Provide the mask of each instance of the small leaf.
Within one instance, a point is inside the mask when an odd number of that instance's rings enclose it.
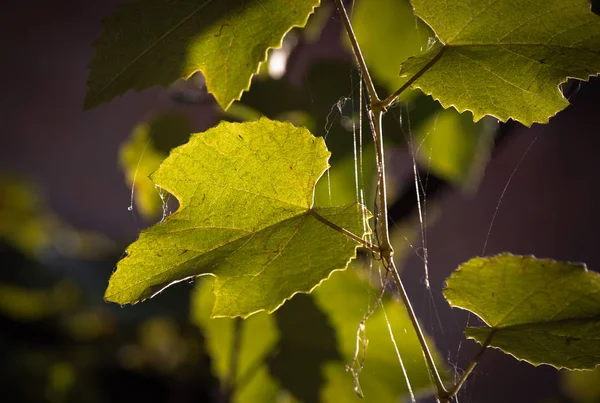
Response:
[[[214,316],[248,316],[263,309],[271,313],[296,292],[309,292],[333,271],[344,269],[356,252],[357,242],[332,227],[336,225],[356,234],[363,235],[363,207],[357,204],[339,207],[313,208],[314,184],[327,168],[328,152],[322,138],[315,138],[307,130],[283,123],[262,119],[257,122],[234,124],[225,122],[201,134],[192,135],[189,143],[175,149],[151,177],[155,184],[177,197],[181,207],[163,222],[141,232],[140,238],[127,249],[127,256],[120,261],[109,283],[105,299],[122,304],[138,302],[151,297],[173,283],[201,275],[216,275]]]
[[[487,162],[493,142],[495,131],[495,124],[489,120],[473,123],[472,117],[470,113],[459,114],[456,110],[448,109],[432,115],[421,125],[414,129],[415,138],[413,142],[418,151],[418,157],[422,166],[426,167],[437,176],[455,184],[465,185],[478,178]]]
[[[103,33],[95,44],[96,54],[90,66],[90,74],[85,104],[86,109],[111,100],[131,89],[139,91],[156,85],[167,86],[181,78],[188,78],[199,70],[204,74],[208,91],[212,93],[220,105],[226,110],[250,85],[250,80],[266,57],[267,50],[281,45],[282,38],[292,27],[305,25],[309,16],[319,4],[319,0],[299,0],[291,2],[280,0],[221,0],[217,1],[195,0],[176,2],[169,0],[137,0],[123,5],[113,14],[105,19]]]
[[[534,365],[548,364],[557,368],[578,369],[592,369],[600,363],[600,275],[587,270],[584,264],[558,262],[553,260],[539,259],[529,256],[515,256],[508,253],[485,258],[474,258],[459,267],[448,280],[444,295],[452,306],[468,310],[478,315],[489,327],[467,328],[466,335],[482,344],[490,338],[489,344]]]
[[[245,320],[226,318],[210,319],[210,312],[214,304],[214,296],[211,291],[213,283],[212,279],[202,279],[192,295],[191,314],[192,322],[202,329],[207,349],[210,355],[213,374],[222,382],[226,382],[231,374],[231,358],[234,344],[236,320],[239,327],[239,340],[233,402],[273,402],[280,387],[270,375],[265,359],[270,355],[278,340],[279,336],[274,317],[265,313],[259,313]]]
[[[535,122],[544,123],[569,104],[557,86],[570,78],[585,79],[600,72],[600,17],[591,12],[589,0],[533,0],[513,2],[506,1],[450,0],[441,3],[425,0],[412,0],[415,11],[435,32],[440,42],[424,55],[411,58],[402,65],[401,76],[414,77],[424,68],[424,73],[418,77],[412,86],[437,99],[446,108],[453,106],[460,112],[471,110],[476,121],[485,115],[492,115],[503,121],[511,118],[529,126]]]

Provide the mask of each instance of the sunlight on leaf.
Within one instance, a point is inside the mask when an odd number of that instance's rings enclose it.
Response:
[[[305,26],[309,16],[319,4],[319,0],[301,0],[290,2],[279,0],[221,0],[217,1],[195,0],[184,2],[174,2],[170,0],[138,0],[121,5],[116,12],[105,19],[103,33],[95,43],[95,57],[91,63],[85,107],[87,109],[109,101],[131,89],[139,91],[157,85],[166,87],[181,78],[188,78],[200,70],[204,74],[208,91],[212,93],[223,109],[227,109],[233,101],[240,98],[243,91],[249,89],[251,77],[256,73],[269,48],[279,47],[284,36],[293,26]]]
[[[223,123],[203,133],[193,135],[188,143],[175,149],[151,177],[155,184],[178,198],[180,205],[178,211],[160,223],[141,232],[140,238],[127,249],[127,256],[120,261],[110,280],[105,296],[107,300],[122,304],[138,302],[151,297],[173,283],[201,275],[212,275],[216,277],[214,288],[216,298],[213,316],[247,316],[262,310],[272,312],[297,292],[309,292],[333,271],[344,269],[355,253],[358,243],[332,227],[332,223],[355,234],[363,235],[363,207],[357,204],[339,207],[313,208],[314,186],[327,167],[328,152],[322,138],[316,138],[305,129],[261,118],[258,122],[236,123]]]
[[[442,3],[425,0],[412,0],[415,11],[435,32],[440,42],[424,55],[411,58],[402,65],[401,75],[408,78],[417,75],[420,70],[425,69],[412,86],[434,97],[446,108],[452,106],[461,112],[469,109],[477,121],[485,115],[492,115],[503,121],[511,118],[529,126],[534,123],[544,123],[569,104],[557,86],[570,78],[585,80],[600,73],[600,17],[591,12],[589,0],[537,0],[514,2],[503,1],[449,0]]]
[[[444,295],[452,306],[468,310],[478,315],[489,327],[468,327],[465,334],[482,344],[490,337],[491,345],[533,365],[548,364],[557,368],[578,369],[593,369],[600,361],[600,274],[588,270],[583,264],[562,262],[525,256],[506,254],[483,258],[474,258],[459,267],[448,279]]]

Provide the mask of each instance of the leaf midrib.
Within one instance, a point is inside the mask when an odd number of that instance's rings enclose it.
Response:
[[[223,243],[219,244],[212,248],[201,252],[188,249],[189,250],[198,253],[197,255],[192,257],[166,269],[142,280],[134,283],[129,283],[127,287],[119,289],[118,293],[113,293],[105,297],[110,298],[110,296],[125,292],[164,274],[190,262],[192,260],[200,256],[208,254],[232,243],[243,239],[247,237],[249,238],[248,242],[257,234],[289,221],[297,219],[303,216],[308,217],[314,215],[321,217],[324,221],[329,221],[328,219],[319,214],[311,208],[303,212],[270,225],[248,234],[244,234],[236,238],[229,239]],[[336,228],[322,223],[324,225],[345,235],[343,232],[336,230]],[[209,272],[190,276],[193,277],[210,274]],[[129,255],[118,263],[124,262],[132,255]],[[120,264],[118,264],[117,269],[119,268]],[[299,225],[303,224],[302,221]]]

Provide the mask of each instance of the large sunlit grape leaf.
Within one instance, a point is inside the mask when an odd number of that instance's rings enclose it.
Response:
[[[585,80],[600,72],[600,17],[591,12],[589,0],[450,0],[442,2],[423,0],[412,0],[415,11],[435,32],[439,43],[423,55],[411,58],[402,65],[401,76],[413,77],[423,71],[412,85],[439,100],[444,107],[454,106],[458,111],[471,110],[476,121],[485,115],[492,115],[503,121],[511,118],[529,126],[534,122],[544,123],[569,104],[559,89],[559,84],[570,78]]]
[[[428,38],[433,35],[427,26],[414,16],[412,7],[408,0],[358,0],[352,11],[352,24],[366,62],[375,80],[385,86],[390,94],[406,82],[406,78],[399,77],[399,65],[410,57],[424,52],[427,48]]]
[[[282,38],[292,27],[305,25],[309,16],[320,0],[299,0],[290,2],[282,0],[192,0],[184,2],[174,2],[170,0],[138,0],[123,4],[117,11],[104,20],[103,33],[95,43],[95,56],[91,63],[85,107],[90,108],[109,101],[131,89],[139,91],[156,85],[167,86],[181,78],[188,78],[199,70],[204,74],[208,91],[212,93],[220,105],[226,110],[250,85],[250,80],[266,57],[267,50],[281,45]]]
[[[408,395],[408,388],[388,328],[388,320],[391,327],[413,391],[418,395],[429,393],[433,388],[418,340],[404,308],[399,302],[387,297],[383,299],[387,320],[381,307],[376,310],[365,323],[365,333],[368,344],[364,356],[363,339],[358,342],[360,349],[358,358],[365,357],[364,366],[359,376],[360,386],[365,398],[361,400],[354,390],[353,378],[350,372],[345,371],[344,364],[351,365],[357,346],[357,329],[365,315],[377,300],[379,292],[364,279],[360,277],[357,271],[350,269],[340,273],[335,273],[313,293],[316,303],[329,318],[331,325],[335,330],[338,341],[338,348],[345,363],[329,362],[323,370],[327,382],[321,392],[321,402],[349,402],[353,401],[380,402],[392,402]],[[430,346],[435,356],[439,358],[430,339]]]
[[[448,279],[444,295],[452,306],[468,310],[478,315],[489,327],[468,327],[465,334],[483,344],[489,338],[489,344],[533,365],[548,364],[557,368],[578,369],[591,369],[600,363],[600,274],[588,270],[583,264],[562,262],[508,254],[502,254],[492,257],[474,258],[459,267]]]
[[[215,276],[214,291],[216,298],[213,316],[247,316],[262,310],[272,312],[296,292],[309,292],[333,271],[343,269],[355,254],[358,243],[339,231],[339,226],[357,235],[363,236],[363,207],[357,204],[339,207],[313,207],[314,184],[327,168],[328,152],[322,138],[316,138],[306,129],[262,118],[258,122],[223,123],[203,133],[192,135],[188,143],[175,149],[151,177],[155,184],[175,196],[180,204],[179,209],[161,223],[141,232],[140,238],[127,249],[127,256],[120,261],[110,280],[105,296],[107,300],[122,304],[138,302],[151,297],[173,283],[203,275]]]
[[[191,321],[201,328],[203,333],[207,350],[210,355],[213,374],[220,380],[222,385],[227,383],[235,385],[232,402],[274,402],[278,391],[280,387],[269,373],[269,369],[265,361],[271,353],[279,338],[279,334],[274,317],[263,312],[257,314],[245,320],[226,318],[210,318],[210,313],[214,304],[214,295],[211,291],[213,284],[212,279],[203,279],[197,282],[197,287],[192,295],[191,312]],[[234,375],[232,365],[232,354],[236,354],[234,359],[236,363]]]

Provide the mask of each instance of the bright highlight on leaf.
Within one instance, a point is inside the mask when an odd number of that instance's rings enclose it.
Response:
[[[174,2],[170,0],[139,0],[123,4],[116,12],[105,19],[103,33],[95,44],[96,54],[91,64],[85,108],[91,108],[109,101],[131,89],[139,91],[154,86],[167,86],[179,79],[189,77],[200,70],[204,74],[208,91],[212,93],[220,105],[226,110],[250,85],[250,80],[266,57],[267,50],[281,45],[282,38],[292,27],[305,25],[309,16],[319,4],[319,0],[298,0],[290,2],[281,0],[191,0],[183,2]]]
[[[459,111],[471,110],[476,121],[485,115],[492,115],[503,121],[511,118],[529,126],[533,123],[544,123],[569,104],[557,86],[569,78],[585,79],[600,72],[600,17],[591,12],[589,0],[548,0],[512,1],[450,0],[442,2],[423,0],[412,0],[415,11],[435,32],[440,43],[423,55],[411,58],[402,65],[401,76],[412,77],[425,70],[412,85],[438,100],[446,108],[453,106]]]
[[[338,226],[358,235],[363,235],[363,207],[358,204],[340,207],[313,208],[313,195],[315,183],[327,168],[328,152],[322,138],[316,138],[304,128],[297,128],[289,124],[262,119],[257,122],[234,124],[224,122],[204,133],[192,135],[189,143],[174,149],[151,178],[155,184],[177,197],[180,204],[178,211],[160,223],[140,233],[140,238],[127,249],[127,256],[119,262],[106,291],[105,299],[122,304],[135,303],[151,297],[173,283],[201,275],[215,275],[214,291],[216,298],[213,316],[247,316],[262,310],[272,312],[297,292],[309,292],[333,271],[344,269],[355,253],[358,243],[334,228]]]
[[[539,259],[529,256],[515,256],[508,253],[492,257],[472,259],[458,268],[447,281],[447,287],[443,294],[452,306],[468,310],[478,315],[489,327],[467,327],[466,335],[482,344],[486,342],[520,359],[535,365],[548,364],[557,368],[578,369],[592,369],[600,363],[600,274],[587,270],[584,264],[558,262],[553,260]]]

